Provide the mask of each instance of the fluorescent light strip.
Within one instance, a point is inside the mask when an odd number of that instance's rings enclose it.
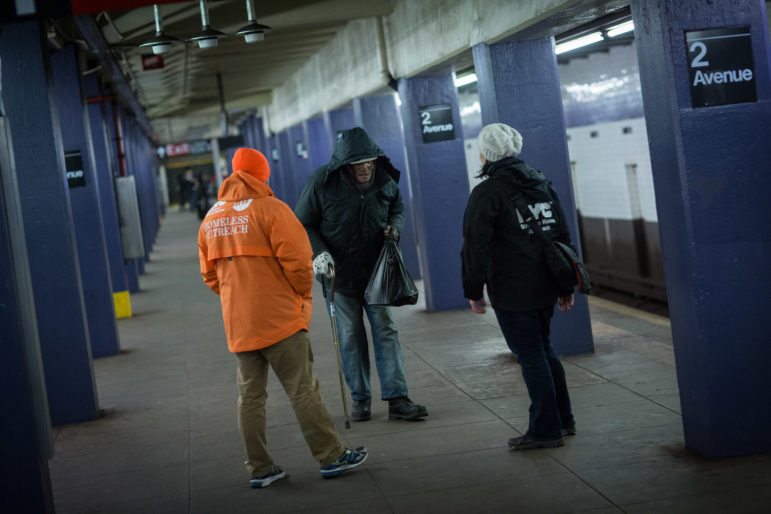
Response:
[[[607,35],[610,37],[615,37],[622,34],[627,33],[634,30],[634,24],[632,20],[610,27],[607,31]]]
[[[604,39],[601,32],[595,32],[588,35],[556,45],[555,53],[558,55],[570,51],[602,41]]]
[[[471,73],[455,79],[454,83],[456,88],[473,83],[477,81],[477,77],[475,73]]]

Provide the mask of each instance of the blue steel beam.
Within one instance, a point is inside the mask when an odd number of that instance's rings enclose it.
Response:
[[[94,19],[91,15],[80,15],[72,17],[84,39],[91,50],[98,58],[109,79],[117,93],[133,113],[148,139],[153,139],[153,128],[143,108],[135,96],[119,67],[113,58],[106,42]]]
[[[75,153],[79,156],[82,181],[75,186],[71,184],[68,189],[75,231],[84,297],[93,357],[103,357],[119,354],[120,348],[112,292],[112,287],[103,222],[102,206],[99,197],[99,179],[94,160],[90,126],[83,94],[77,47],[72,44],[50,54],[55,94],[60,123],[65,155]]]
[[[0,90],[14,137],[13,144],[28,254],[51,419],[54,425],[91,420],[98,417],[97,394],[91,359],[90,337],[87,325],[71,209],[65,176],[64,155],[58,114],[49,84],[51,80],[48,46],[38,20],[1,25],[0,30],[0,57],[3,65]]]
[[[581,252],[577,218],[572,184],[560,85],[553,40],[549,37],[525,41],[504,42],[489,46],[483,43],[472,48],[477,76],[482,118],[484,124],[499,122],[512,126],[523,135],[522,153],[518,156],[535,168],[541,170],[553,184],[566,215],[574,246]],[[551,328],[555,348],[563,355],[574,355],[593,352],[594,348],[587,296],[576,293],[574,306],[568,314],[555,316]]]

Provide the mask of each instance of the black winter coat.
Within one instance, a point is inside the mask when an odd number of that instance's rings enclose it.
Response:
[[[482,299],[483,285],[487,285],[490,301],[494,309],[513,311],[526,311],[546,308],[554,304],[558,296],[568,295],[571,291],[560,291],[551,275],[546,263],[543,246],[524,221],[534,216],[537,223],[551,239],[571,245],[566,219],[555,192],[544,175],[514,156],[490,164],[489,177],[474,188],[469,199],[463,221],[462,277],[465,297],[474,300]],[[517,193],[521,192],[530,212],[520,216],[512,200]]]
[[[335,261],[336,291],[349,296],[362,296],[375,265],[384,241],[383,230],[386,225],[394,226],[400,233],[404,224],[404,208],[397,183],[401,174],[364,130],[358,127],[342,133],[329,164],[318,169],[310,176],[297,203],[295,213],[307,231],[315,256],[325,250],[329,251]],[[358,190],[354,181],[344,167],[351,162],[371,157],[377,157],[373,185],[363,193]]]

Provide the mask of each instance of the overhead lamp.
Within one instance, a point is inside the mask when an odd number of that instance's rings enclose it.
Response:
[[[206,4],[206,0],[199,0],[202,24],[202,28],[199,33],[189,39],[189,41],[197,42],[200,48],[209,48],[216,47],[220,38],[226,37],[226,34],[213,29],[209,26],[208,13],[208,8]]]
[[[634,26],[633,19],[625,22],[608,28],[607,31],[607,37],[613,37],[630,32],[634,30]]]
[[[604,40],[602,33],[598,31],[575,39],[560,43],[556,45],[555,52],[557,55],[593,44]]]
[[[149,46],[152,50],[155,55],[167,53],[170,50],[173,43],[181,41],[178,39],[164,34],[163,31],[162,21],[159,12],[158,5],[154,3],[154,13],[156,29],[156,33],[154,37],[146,42],[139,45],[141,48]]]
[[[477,77],[475,73],[471,73],[455,78],[454,83],[457,88],[476,82],[477,82]]]
[[[272,30],[271,27],[257,23],[254,15],[254,11],[252,3],[252,0],[246,0],[247,13],[248,19],[248,24],[237,31],[235,35],[244,36],[246,43],[255,43],[264,39],[264,34]]]

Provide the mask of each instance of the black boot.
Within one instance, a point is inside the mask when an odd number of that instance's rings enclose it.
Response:
[[[371,419],[371,402],[369,398],[365,400],[353,400],[353,406],[351,416],[352,421],[366,421]]]
[[[389,419],[394,420],[416,420],[428,415],[427,410],[424,406],[414,403],[407,397],[401,397],[397,398],[388,399],[389,405]]]

